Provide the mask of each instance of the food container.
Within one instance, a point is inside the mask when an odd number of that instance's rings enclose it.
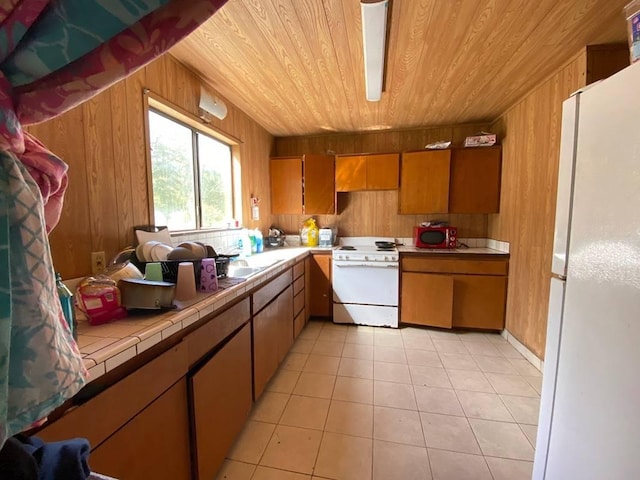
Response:
[[[88,277],[82,280],[79,285],[76,292],[76,300],[78,308],[86,314],[88,320],[91,325],[98,325],[123,318],[127,316],[127,310],[122,306],[121,299],[121,293],[115,281],[110,278],[103,275],[99,275],[95,277]]]
[[[129,309],[150,309],[173,308],[173,302],[175,291],[175,286],[173,283],[152,281],[137,279],[121,279],[118,285],[121,293],[121,301],[123,306]]]
[[[630,52],[630,61],[632,64],[640,60],[640,0],[634,0],[625,6],[625,14],[627,19],[628,29],[628,37]]]

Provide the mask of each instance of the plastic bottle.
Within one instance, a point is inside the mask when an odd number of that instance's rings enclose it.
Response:
[[[257,253],[257,243],[254,229],[247,232],[249,233],[248,234],[251,247],[251,253]]]
[[[264,244],[263,236],[260,230],[259,229],[255,229],[256,249],[257,253],[259,253],[263,252]]]
[[[246,257],[250,256],[252,251],[251,242],[249,235],[249,233],[247,229],[243,229],[241,233],[242,245],[241,256]]]
[[[241,236],[237,241],[237,248],[241,257],[245,256],[244,253],[244,244],[243,239]]]
[[[77,321],[75,316],[73,295],[66,285],[63,282],[60,274],[56,272],[56,285],[62,308],[63,314],[72,334],[73,338],[77,340]]]

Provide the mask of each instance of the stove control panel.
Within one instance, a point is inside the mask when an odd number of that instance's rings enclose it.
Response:
[[[399,255],[391,253],[382,255],[378,254],[365,254],[353,252],[347,253],[339,253],[336,251],[333,255],[333,259],[343,261],[349,261],[380,262],[399,262]]]

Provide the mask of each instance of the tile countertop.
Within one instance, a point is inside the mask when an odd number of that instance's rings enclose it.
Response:
[[[158,343],[221,308],[229,302],[264,283],[307,256],[309,252],[325,252],[329,250],[303,247],[291,247],[289,248],[270,249],[263,253],[252,256],[247,260],[257,265],[264,265],[274,261],[278,262],[244,281],[212,293],[197,293],[195,298],[185,302],[173,301],[177,308],[173,310],[132,315],[110,323],[94,326],[90,325],[82,313],[78,311],[78,346],[83,357],[84,363],[90,374],[88,381],[92,381],[117,367]]]
[[[178,308],[174,310],[131,315],[124,319],[101,325],[91,326],[82,313],[78,311],[78,346],[90,375],[89,381],[94,380],[109,371],[114,369],[139,354],[226,305],[227,303],[259,286],[293,265],[310,253],[331,253],[331,248],[286,247],[271,250],[249,257],[249,262],[259,265],[279,261],[241,283],[210,293],[197,293],[196,297],[186,302],[173,301]],[[402,246],[398,248],[400,253],[443,254],[492,254],[509,255],[505,252],[488,248],[445,249],[421,249],[411,246]]]

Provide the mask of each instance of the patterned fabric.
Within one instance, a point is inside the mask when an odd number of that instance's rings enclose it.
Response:
[[[0,269],[10,274],[0,278],[0,366],[6,373],[0,377],[0,389],[2,396],[0,415],[8,421],[0,425],[2,437],[18,432],[45,415],[80,389],[86,373],[79,352],[64,318],[57,293],[42,209],[42,201],[38,186],[29,174],[25,166],[13,155],[7,152],[0,152],[0,188],[4,195],[0,196]]]
[[[21,126],[45,121],[70,109],[112,85],[160,55],[206,20],[224,4],[227,0],[0,0],[0,449],[7,437],[25,429],[77,392],[85,382],[86,373],[77,347],[64,320],[57,293],[47,234],[59,221],[67,180],[67,165],[24,131]]]

